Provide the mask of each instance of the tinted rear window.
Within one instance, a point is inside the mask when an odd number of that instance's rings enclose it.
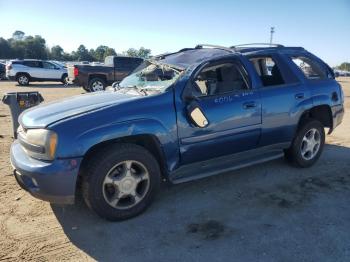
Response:
[[[23,65],[30,67],[34,67],[39,68],[37,67],[42,67],[42,63],[39,61],[23,61]]]

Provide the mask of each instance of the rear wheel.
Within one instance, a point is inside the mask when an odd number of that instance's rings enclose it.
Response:
[[[17,80],[18,84],[22,86],[26,86],[29,85],[29,80],[30,82],[29,76],[26,74],[18,74],[17,76]]]
[[[323,125],[319,121],[310,119],[304,122],[299,129],[295,137],[291,146],[285,153],[287,159],[295,165],[299,167],[309,167],[313,165],[318,159],[322,153],[325,141],[325,134]]]
[[[143,212],[151,203],[160,185],[160,171],[159,166],[152,154],[142,147],[132,144],[118,144],[104,151],[104,153],[98,153],[89,165],[87,170],[88,174],[83,178],[83,194],[86,204],[100,216],[106,219],[114,221],[118,220],[122,220],[133,217]]]
[[[106,84],[106,83],[103,79],[99,78],[94,78],[90,80],[88,86],[89,91],[92,92],[102,91],[105,90]]]

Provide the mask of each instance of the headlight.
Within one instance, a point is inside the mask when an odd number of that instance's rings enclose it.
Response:
[[[21,127],[18,130],[18,138],[21,144],[27,152],[31,157],[43,160],[53,160],[55,156],[57,145],[58,139],[57,135],[54,131],[43,129],[29,129],[25,132]]]

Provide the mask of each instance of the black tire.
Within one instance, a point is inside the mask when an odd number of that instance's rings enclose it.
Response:
[[[287,160],[295,166],[304,168],[309,167],[315,164],[315,163],[319,158],[323,150],[324,145],[325,141],[325,135],[324,126],[318,120],[308,119],[303,122],[299,128],[294,139],[293,140],[292,144],[289,149],[285,150],[285,156]],[[312,133],[311,130],[318,130],[319,142],[318,150],[312,157],[311,151],[313,150],[308,151],[311,158],[306,160],[306,154],[302,154],[302,148],[305,147],[305,143],[303,140],[305,136]]]
[[[82,86],[82,87],[86,92],[90,92],[90,91],[86,86]]]
[[[16,77],[16,79],[19,85],[21,86],[25,86],[29,85],[30,79],[29,75],[24,73],[19,73]]]
[[[89,81],[88,86],[89,92],[93,92],[100,91],[106,90],[105,89],[107,85],[105,80],[101,78],[94,78]],[[97,89],[98,87],[98,91]]]
[[[82,189],[83,197],[87,205],[101,217],[111,221],[118,221],[127,219],[138,215],[144,211],[151,203],[160,186],[161,176],[159,165],[153,155],[143,147],[132,144],[117,144],[94,155],[87,167],[87,173],[83,176]],[[148,182],[148,190],[145,191],[142,200],[131,207],[126,209],[113,208],[106,200],[104,195],[105,193],[103,184],[105,179],[111,170],[117,165],[124,161],[136,161],[142,164],[147,170],[149,179]]]
[[[68,85],[68,78],[67,80],[68,76],[68,73],[67,75],[66,73],[62,75],[61,80],[61,81],[65,86]]]

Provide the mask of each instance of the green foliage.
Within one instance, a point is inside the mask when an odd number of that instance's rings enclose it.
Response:
[[[25,33],[21,31],[18,30],[14,32],[12,36],[14,40],[19,41],[25,40],[24,39]]]
[[[342,63],[339,67],[338,65],[337,69],[346,71],[350,71],[350,63],[349,62],[346,62]]]
[[[90,54],[92,53],[88,51],[85,46],[81,44],[78,48],[76,52],[75,51],[76,60],[81,61],[94,61],[94,57]]]
[[[106,51],[108,48],[107,46],[101,45],[97,47],[95,51],[95,56],[96,60],[101,61],[103,61],[105,56],[104,55]]]
[[[115,48],[110,48],[108,47],[105,52],[104,55],[103,61],[104,60],[106,56],[116,56],[117,54],[115,50],[113,49]]]
[[[60,61],[64,60],[64,52],[63,48],[58,45],[56,45],[51,48],[50,57],[50,59]]]
[[[66,53],[61,46],[57,45],[53,46],[50,50],[46,45],[46,40],[39,35],[31,36],[26,36],[24,32],[18,30],[13,33],[12,38],[6,40],[0,36],[0,59],[25,59],[29,58],[36,59],[49,59],[61,61],[98,61],[103,62],[106,56],[117,55],[117,53],[114,48],[103,45],[98,46],[95,50],[93,49],[88,50],[84,45],[80,45],[77,50],[70,53]],[[131,48],[122,53],[128,56],[147,58],[150,56],[152,50],[141,47],[139,50]]]
[[[133,48],[129,48],[127,51],[123,52],[124,55],[134,57],[149,58],[151,54],[151,50],[143,47],[142,47],[138,50]]]
[[[8,59],[12,57],[12,53],[13,51],[8,41],[1,37],[0,40],[0,58],[7,59]]]
[[[48,55],[46,49],[46,41],[40,36],[36,35],[35,37],[30,36],[26,37],[24,41],[23,40],[24,50],[24,58],[34,58],[32,59],[38,58],[43,59],[47,59]]]

